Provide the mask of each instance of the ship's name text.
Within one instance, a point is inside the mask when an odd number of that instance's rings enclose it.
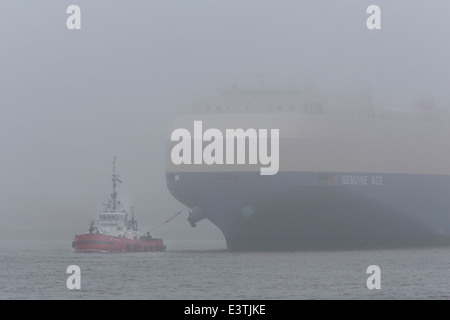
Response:
[[[342,175],[341,180],[342,185],[368,185],[383,186],[383,176],[379,175],[367,176],[369,175]]]
[[[260,175],[275,175],[279,169],[279,129],[270,129],[270,138],[268,129],[261,129],[257,130],[252,128],[245,130],[241,128],[235,129],[226,129],[224,134],[221,130],[214,128],[209,128],[203,132],[203,125],[202,121],[194,121],[194,126],[192,136],[188,129],[182,128],[175,129],[171,135],[171,142],[179,142],[174,145],[171,151],[171,159],[173,164],[178,165],[199,165],[203,164],[210,165],[235,165],[233,164],[243,165],[247,164],[252,165],[260,164]]]

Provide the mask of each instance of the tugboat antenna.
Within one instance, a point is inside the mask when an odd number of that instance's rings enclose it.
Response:
[[[113,188],[113,192],[111,195],[113,201],[112,206],[113,204],[112,210],[115,211],[117,210],[117,194],[116,190],[117,182],[123,182],[119,180],[119,175],[116,174],[115,161],[116,163],[117,157],[118,156],[114,156],[113,159],[113,167],[112,178]]]

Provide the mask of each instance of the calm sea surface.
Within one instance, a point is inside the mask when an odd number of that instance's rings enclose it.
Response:
[[[232,299],[436,299],[450,299],[450,248],[366,251],[322,252],[229,252],[222,241],[166,241],[168,251],[159,253],[77,253],[71,247],[71,241],[0,241],[0,299]],[[368,265],[378,265],[381,269],[381,290],[368,290],[365,282],[369,276],[366,272]],[[81,290],[68,290],[65,282],[69,276],[66,272],[68,265],[78,265],[81,270]]]

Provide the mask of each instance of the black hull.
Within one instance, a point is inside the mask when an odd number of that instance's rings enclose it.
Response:
[[[285,173],[272,177],[256,177],[254,173],[222,174],[226,179],[217,179],[216,173],[182,173],[174,183],[171,174],[167,177],[169,189],[176,198],[194,210],[191,222],[204,218],[208,219],[221,229],[226,239],[228,248],[234,250],[330,250],[436,246],[450,245],[450,200],[441,193],[433,192],[434,188],[450,190],[450,178],[446,176],[432,176],[384,175],[384,186],[356,185],[352,186],[339,184],[339,179],[332,185],[323,180],[323,175],[312,173]]]

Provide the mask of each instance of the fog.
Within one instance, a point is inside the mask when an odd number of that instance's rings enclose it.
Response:
[[[142,232],[154,227],[184,207],[169,194],[165,180],[165,141],[176,114],[190,112],[192,99],[213,95],[218,87],[232,83],[247,85],[257,84],[263,76],[267,85],[285,85],[307,82],[334,94],[345,94],[369,87],[377,103],[408,108],[418,96],[433,96],[440,108],[450,107],[449,20],[450,4],[444,1],[363,1],[359,0],[325,1],[208,0],[190,1],[46,1],[2,1],[0,5],[0,177],[0,239],[72,239],[75,233],[85,232],[89,221],[94,219],[111,192],[111,161],[114,154],[118,156],[117,168],[123,182],[120,186],[119,197],[126,206],[133,205]],[[169,239],[222,239],[221,231],[205,219],[194,229],[186,221],[186,215],[181,215],[156,231],[154,235]],[[371,31],[366,28],[366,9],[372,3],[381,6],[382,29]],[[66,29],[66,7],[75,3],[81,7],[81,30]]]

